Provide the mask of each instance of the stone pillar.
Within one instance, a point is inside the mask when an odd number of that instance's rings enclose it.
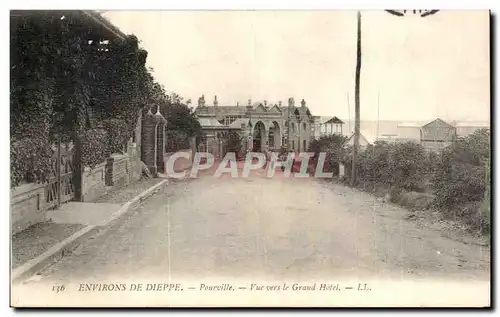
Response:
[[[163,157],[165,153],[165,124],[161,123],[159,123],[156,128],[157,132],[156,133],[157,137],[156,158],[157,171],[162,173],[166,172],[164,170],[164,157]]]
[[[268,135],[269,131],[264,125],[264,127],[261,132],[261,152],[265,152],[268,150],[269,144],[269,137]]]
[[[113,169],[114,163],[114,158],[112,157],[108,157],[110,158],[107,158],[105,169],[105,185],[108,186],[112,186],[116,184],[114,184],[113,173],[114,173]]]
[[[152,174],[152,175],[156,176],[158,171],[157,168],[157,159],[156,155],[157,147],[157,122],[151,112],[150,110],[143,118],[141,142],[141,158],[148,168]]]

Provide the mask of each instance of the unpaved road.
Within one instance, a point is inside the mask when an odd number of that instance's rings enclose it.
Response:
[[[442,232],[420,227],[404,219],[407,212],[403,209],[387,204],[368,194],[333,183],[312,179],[287,179],[279,175],[273,178],[264,178],[262,173],[246,179],[225,177],[215,179],[209,175],[186,181],[176,181],[167,188],[166,192],[155,195],[138,208],[119,225],[108,232],[89,240],[26,285],[34,286],[117,280],[160,279],[176,280],[229,279],[273,281],[302,280],[377,279],[387,281],[445,280],[461,283],[482,281],[489,286],[490,258],[489,249],[473,244],[467,244],[444,237]]]

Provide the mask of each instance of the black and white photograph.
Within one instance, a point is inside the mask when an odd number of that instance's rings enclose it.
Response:
[[[490,307],[492,212],[491,144],[491,11],[485,10],[418,9],[342,10],[248,10],[10,10],[10,305],[15,308],[104,307],[327,307],[331,308]]]

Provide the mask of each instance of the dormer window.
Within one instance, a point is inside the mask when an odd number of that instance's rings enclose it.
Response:
[[[227,126],[231,124],[239,118],[239,116],[226,116],[223,120],[223,124]]]

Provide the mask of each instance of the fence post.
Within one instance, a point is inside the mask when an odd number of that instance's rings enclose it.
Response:
[[[61,153],[61,137],[59,133],[57,136],[57,147],[56,168],[56,173],[57,193],[57,199],[56,208],[59,209],[61,204]]]
[[[83,180],[82,176],[83,172],[82,155],[82,146],[80,136],[76,131],[73,138],[74,146],[74,151],[73,164],[74,168],[73,173],[73,181],[75,196],[75,201],[82,201],[82,180]]]

